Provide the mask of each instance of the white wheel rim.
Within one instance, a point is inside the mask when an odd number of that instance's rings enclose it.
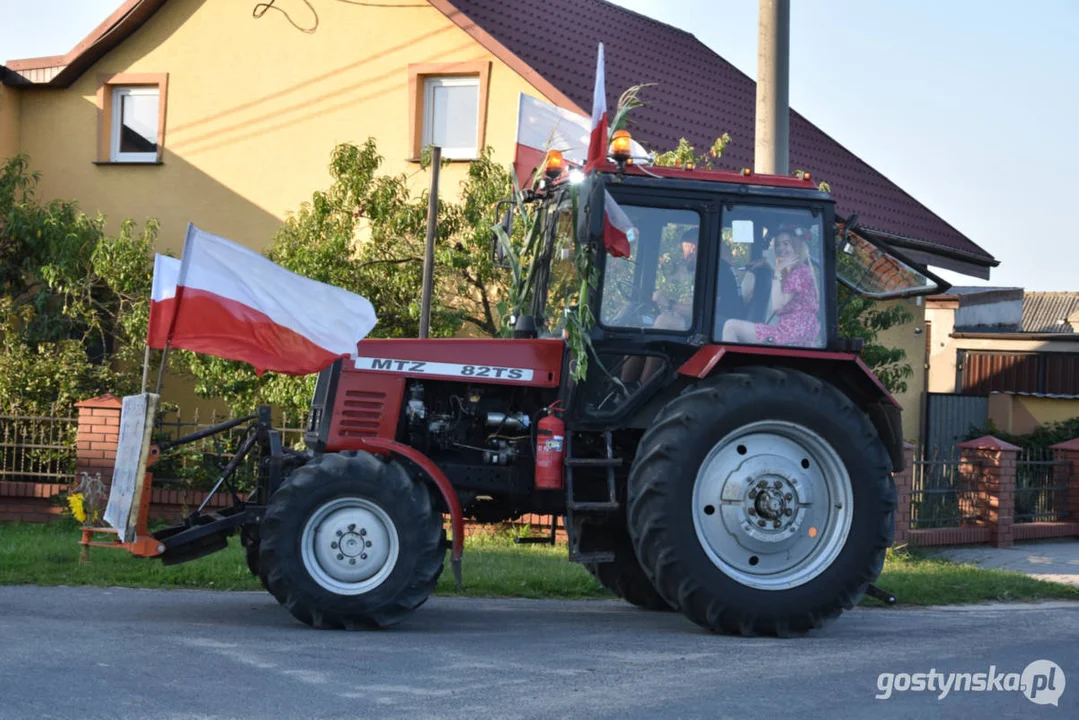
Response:
[[[329,501],[314,511],[305,524],[301,537],[301,552],[303,564],[310,575],[322,588],[339,595],[358,595],[369,592],[382,584],[394,569],[399,555],[399,536],[394,522],[382,508],[370,500],[358,497],[343,497]]]
[[[727,435],[714,446],[699,469],[693,490],[692,511],[697,538],[710,560],[725,574],[747,587],[764,590],[785,590],[807,583],[829,568],[845,546],[853,515],[853,493],[849,475],[839,455],[827,441],[807,428],[790,422],[769,420],[753,423]]]

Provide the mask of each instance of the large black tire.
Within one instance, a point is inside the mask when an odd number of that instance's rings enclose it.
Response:
[[[425,602],[434,590],[443,568],[445,549],[441,514],[435,510],[427,486],[412,479],[398,463],[365,453],[322,454],[291,473],[270,501],[260,528],[258,568],[265,588],[299,620],[316,628],[351,629],[394,626]],[[397,539],[397,555],[380,566],[387,572],[374,574],[371,587],[354,584],[342,591],[327,586],[336,567],[324,572],[313,548],[328,539],[335,528],[318,526],[305,558],[301,545],[308,520],[337,501],[351,501],[377,507],[391,520]],[[342,548],[349,537],[363,546],[360,530],[350,526],[339,540]],[[329,516],[319,522],[327,526],[334,524]],[[359,594],[350,594],[349,587],[357,588]],[[315,579],[319,573],[329,581]],[[386,532],[388,545],[393,534]],[[367,536],[368,547],[374,534]]]
[[[889,456],[868,416],[834,386],[799,371],[754,366],[713,377],[687,389],[664,408],[642,438],[629,480],[629,531],[644,572],[661,596],[694,622],[713,631],[733,634],[789,636],[820,628],[859,602],[868,585],[877,579],[894,534],[893,517],[896,501]],[[835,533],[835,559],[818,562],[813,571],[819,573],[791,587],[763,587],[754,576],[743,582],[735,577],[739,570],[724,571],[709,553],[718,554],[714,546],[707,548],[695,524],[726,518],[727,511],[752,513],[738,500],[716,498],[714,506],[693,503],[697,482],[708,488],[709,477],[737,478],[732,468],[744,466],[723,460],[712,475],[697,476],[703,463],[730,456],[709,454],[727,447],[752,459],[753,450],[729,439],[753,424],[806,429],[823,441],[847,472],[853,508],[845,516],[849,529],[841,546],[842,532]],[[792,543],[818,537],[816,529],[790,528]],[[746,478],[742,487],[750,488],[745,497],[760,495],[755,477]],[[753,523],[745,524],[745,533],[761,535]],[[735,533],[728,533],[715,543],[732,543]],[[752,557],[736,561],[753,565],[763,560]],[[741,479],[723,479],[737,487]],[[821,478],[842,476],[829,472]]]
[[[670,611],[674,609],[658,593],[644,572],[635,554],[629,534],[624,526],[584,524],[580,529],[581,535],[580,544],[582,552],[590,552],[596,550],[613,550],[615,560],[607,563],[585,563],[584,567],[604,587],[616,596],[638,607],[653,611]]]

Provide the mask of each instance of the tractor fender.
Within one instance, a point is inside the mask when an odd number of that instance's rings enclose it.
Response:
[[[451,516],[452,540],[451,565],[457,587],[460,589],[462,584],[461,567],[463,551],[464,529],[463,512],[458,498],[451,483],[437,465],[426,456],[414,448],[391,439],[376,437],[356,438],[360,448],[375,454],[397,455],[412,462],[425,472],[441,493]]]
[[[696,351],[677,371],[679,375],[698,379],[707,377],[719,368],[728,369],[740,366],[763,363],[788,367],[808,373],[837,386],[867,413],[888,450],[893,466],[893,472],[902,472],[905,468],[904,441],[902,435],[902,407],[858,354],[802,348],[707,345]]]

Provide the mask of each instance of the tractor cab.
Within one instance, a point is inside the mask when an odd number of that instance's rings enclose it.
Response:
[[[857,355],[861,342],[839,336],[839,281],[847,290],[882,299],[928,295],[947,289],[946,283],[858,227],[856,218],[837,218],[834,199],[803,174],[800,178],[681,168],[644,167],[615,159],[587,177],[577,171],[566,173],[557,157],[530,199],[538,203],[537,221],[543,223],[542,243],[538,251],[530,315],[518,323],[541,337],[571,337],[574,322],[586,332],[584,347],[571,347],[570,364],[587,351],[587,372],[567,404],[571,419],[579,423],[646,427],[653,416],[648,404],[702,349],[721,347],[731,363],[766,354],[775,357],[828,358],[837,353]]]

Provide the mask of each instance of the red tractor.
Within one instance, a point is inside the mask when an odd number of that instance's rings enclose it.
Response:
[[[264,409],[237,456],[261,448],[258,490],[227,512],[195,516],[153,536],[165,563],[186,561],[224,547],[227,536],[239,529],[253,573],[297,619],[317,627],[389,626],[401,620],[431,596],[443,567],[447,543],[442,516],[452,518],[454,570],[460,566],[463,518],[491,524],[531,513],[561,516],[569,538],[569,555],[618,596],[644,608],[677,610],[702,627],[726,633],[789,635],[821,627],[871,591],[892,541],[896,494],[891,474],[903,467],[901,408],[860,359],[860,342],[838,336],[838,283],[879,298],[940,292],[947,284],[835,215],[834,200],[806,178],[654,167],[622,162],[585,177],[554,172],[526,198],[542,228],[530,307],[516,318],[513,339],[363,340],[357,357],[339,361],[318,378],[302,453],[283,451]],[[567,322],[586,302],[596,321],[587,331],[587,371],[578,373],[583,358],[569,350]],[[628,257],[607,252],[612,210],[620,214]],[[595,277],[580,279],[579,249],[590,250]],[[513,234],[509,212],[502,229]]]

